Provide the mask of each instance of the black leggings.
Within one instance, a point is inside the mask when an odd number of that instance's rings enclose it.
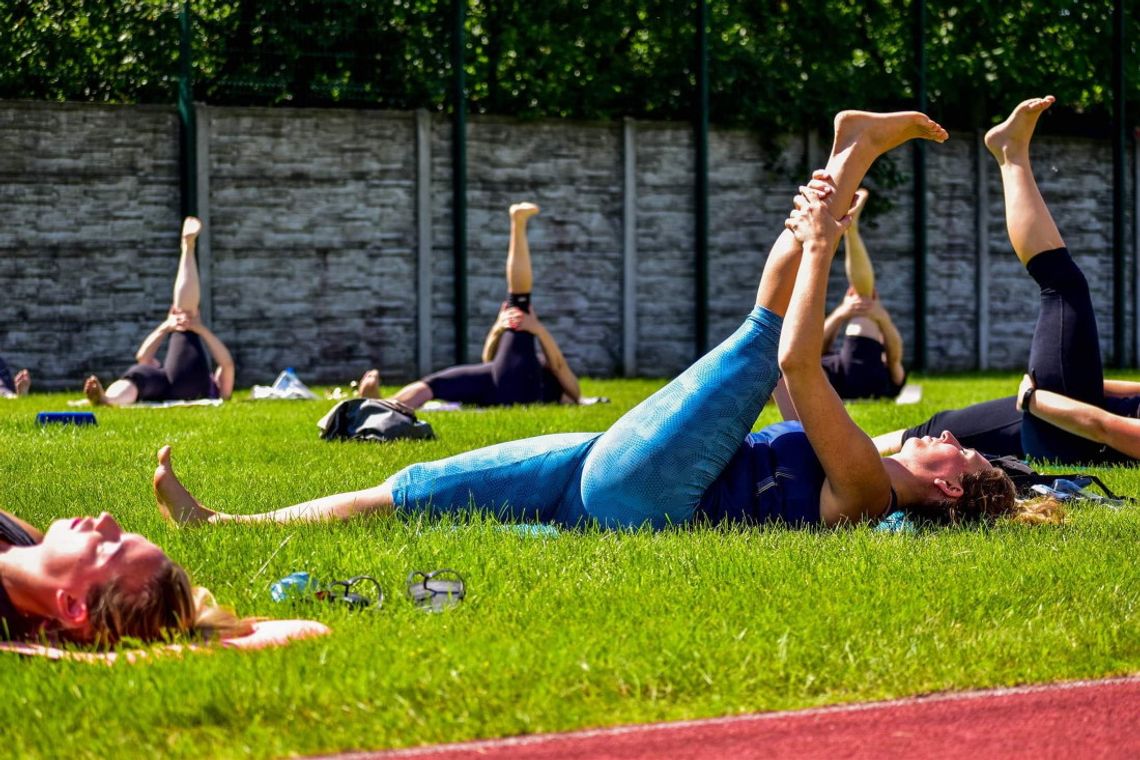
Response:
[[[1028,262],[1027,270],[1040,287],[1041,303],[1028,363],[1029,371],[1039,389],[1053,391],[1099,407],[1105,407],[1103,371],[1096,320],[1086,279],[1065,247],[1040,253]],[[1110,457],[1108,448],[1093,441],[1071,434],[1030,415],[1024,415],[1021,432],[1025,455],[1066,462],[1101,461]]]
[[[159,367],[143,364],[135,364],[121,377],[138,387],[138,401],[190,400],[211,397],[214,386],[204,345],[200,336],[192,332],[175,332],[170,336],[164,363]]]
[[[1040,307],[1031,347],[1028,368],[1040,389],[1052,391],[1118,413],[1135,406],[1134,400],[1106,399],[1097,325],[1086,279],[1065,247],[1039,253],[1028,262],[1027,271],[1040,286]],[[905,432],[904,439],[948,430],[966,446],[976,448],[988,454],[1026,456],[1056,460],[1067,463],[1121,461],[1129,458],[1101,444],[1066,432],[1037,418],[1016,412],[1014,397],[1010,397],[936,414],[924,423]]]
[[[844,399],[858,399],[883,397],[894,398],[902,388],[891,381],[890,373],[883,359],[884,345],[880,341],[864,336],[844,335],[839,352],[829,352],[822,357],[822,366],[837,394]]]
[[[422,379],[431,389],[434,398],[444,400],[490,406],[556,401],[561,397],[561,387],[540,362],[536,350],[534,334],[525,331],[506,330],[501,336],[493,362],[456,366],[437,372]]]

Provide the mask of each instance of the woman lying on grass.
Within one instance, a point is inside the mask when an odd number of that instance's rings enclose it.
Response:
[[[0,399],[13,398],[26,395],[30,391],[31,377],[29,370],[25,368],[12,375],[5,361],[0,356]]]
[[[56,640],[108,647],[127,637],[144,641],[163,640],[181,634],[232,635],[247,632],[248,624],[221,608],[212,605],[207,590],[193,587],[185,570],[170,559],[161,549],[138,534],[125,533],[110,514],[54,521],[45,533],[0,509],[0,641],[33,640]]]
[[[859,188],[850,211],[851,221],[843,236],[845,251],[845,270],[849,286],[843,300],[825,320],[822,363],[829,380],[842,399],[882,398],[896,398],[904,385],[907,374],[903,365],[903,339],[876,292],[874,267],[859,231],[859,218],[869,195],[867,189]],[[842,329],[843,337],[838,350],[831,349]]]
[[[1014,252],[1040,287],[1040,306],[1028,363],[1028,371],[1017,396],[988,401],[965,408],[940,412],[916,427],[879,435],[875,440],[882,454],[897,451],[909,440],[947,429],[964,444],[994,455],[1028,456],[1065,462],[1111,463],[1135,461],[1140,455],[1140,383],[1104,379],[1098,331],[1087,280],[1071,256],[1036,184],[1029,158],[1029,147],[1039,116],[1055,102],[1050,95],[1020,103],[1003,123],[989,130],[984,141],[999,164],[1003,185],[1008,233]]]
[[[856,190],[875,158],[912,138],[944,141],[947,132],[923,114],[844,112],[835,117],[835,144],[828,165],[804,189],[766,261],[755,308],[735,334],[601,433],[560,434],[495,445],[439,461],[409,466],[375,488],[335,495],[265,514],[237,515],[207,510],[180,484],[171,468],[169,446],[161,449],[154,484],[159,508],[177,524],[306,521],[403,510],[448,513],[475,507],[510,521],[533,520],[567,526],[595,523],[604,528],[661,527],[695,521],[781,522],[795,526],[855,524],[899,508],[948,521],[1015,514],[1013,483],[975,451],[962,448],[950,435],[912,440],[897,456],[881,459],[869,437],[854,424],[820,366],[827,275]],[[781,423],[749,435],[782,370],[800,422]]]
[[[481,363],[454,366],[429,375],[402,388],[391,399],[417,410],[432,399],[488,406],[507,406],[516,404],[553,403],[578,404],[581,397],[578,379],[569,366],[556,340],[539,320],[532,307],[533,275],[527,235],[527,220],[539,212],[539,207],[531,203],[519,203],[509,206],[511,226],[506,267],[507,298],[486,338]],[[380,372],[374,368],[363,375],[358,386],[359,395],[366,398],[379,398]],[[536,352],[539,345],[542,350],[542,357]]]
[[[145,338],[136,353],[136,363],[120,378],[105,389],[94,374],[85,380],[84,393],[92,405],[126,406],[141,400],[155,402],[209,398],[228,400],[233,392],[235,372],[233,358],[224,343],[200,321],[200,281],[195,256],[196,240],[201,230],[201,221],[194,217],[188,217],[183,221],[180,258],[167,318]],[[165,361],[160,363],[156,357],[163,343],[169,337]],[[207,349],[217,366],[214,372],[210,372]]]

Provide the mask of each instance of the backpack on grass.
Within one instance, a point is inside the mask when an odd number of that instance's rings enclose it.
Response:
[[[1027,464],[1012,455],[987,457],[990,464],[1002,470],[1014,484],[1018,498],[1027,498],[1040,494],[1032,488],[1037,485],[1051,487],[1058,480],[1072,481],[1083,488],[1092,485],[1096,486],[1110,499],[1134,502],[1132,497],[1123,497],[1114,493],[1095,475],[1085,473],[1063,474],[1054,474],[1038,473]]]
[[[321,431],[321,438],[328,440],[356,439],[386,442],[404,439],[431,439],[435,437],[432,427],[426,422],[417,419],[414,410],[399,402],[387,399],[371,399],[356,398],[342,401],[330,410],[317,424]]]

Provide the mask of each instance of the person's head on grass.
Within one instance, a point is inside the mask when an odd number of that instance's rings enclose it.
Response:
[[[948,430],[937,437],[927,436],[907,439],[899,452],[891,457],[905,468],[913,479],[915,499],[904,506],[916,516],[933,522],[953,524],[980,522],[1004,518],[1026,523],[1059,523],[1063,514],[1060,504],[1054,500],[1018,501],[1013,481],[1002,471],[990,464],[985,456],[973,449],[963,447]]]
[[[0,556],[0,573],[12,603],[27,621],[23,633],[32,637],[47,635],[64,641],[108,647],[126,638],[142,641],[165,640],[183,635],[237,632],[245,626],[228,611],[214,605],[207,591],[193,587],[185,570],[171,559],[157,546],[138,534],[124,532],[112,516],[104,512],[97,517],[83,517],[53,521],[38,544],[10,548]]]

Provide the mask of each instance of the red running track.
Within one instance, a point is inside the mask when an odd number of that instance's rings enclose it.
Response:
[[[339,760],[395,760],[402,757],[423,760],[563,760],[577,758],[616,760],[645,760],[666,757],[670,760],[697,760],[761,758],[969,758],[1140,758],[1140,676],[984,691],[951,693],[903,700],[692,721],[644,725],[433,746],[387,752],[340,755]]]

